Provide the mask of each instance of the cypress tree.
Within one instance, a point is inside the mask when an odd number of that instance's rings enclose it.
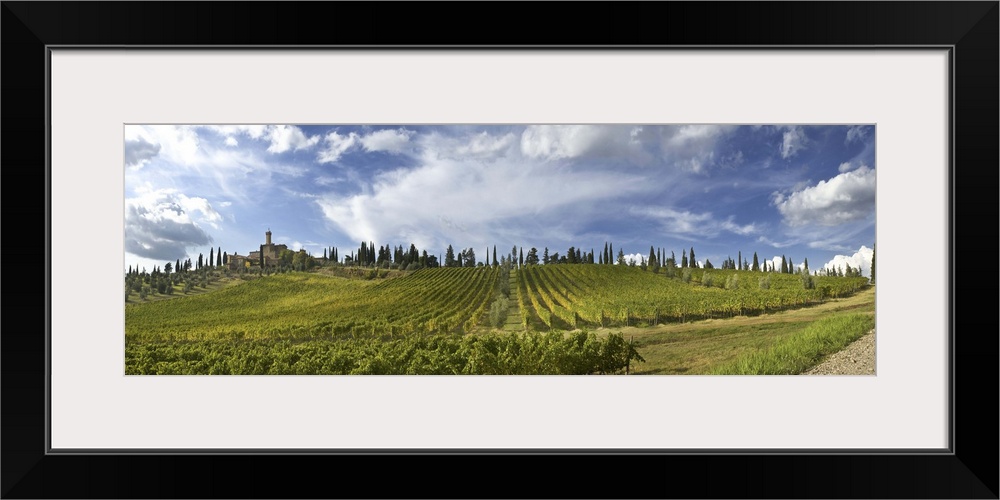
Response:
[[[875,246],[873,243],[873,252],[871,260],[870,277],[870,282],[875,285],[875,271],[876,267],[875,262]]]
[[[519,268],[524,266],[523,265],[524,261],[523,256],[523,247],[519,249],[519,258],[518,260],[519,264]]]
[[[682,256],[681,267],[683,268],[687,268],[688,266],[688,259],[686,250],[685,250],[683,251],[682,252]]]
[[[788,269],[786,259],[784,255],[782,256],[781,267],[781,273],[788,273]]]
[[[760,271],[758,259],[758,255],[755,251],[753,255],[752,270],[755,272]]]
[[[690,249],[689,255],[689,259],[690,267],[695,268],[699,267],[695,258],[695,254],[692,246]]]
[[[213,265],[215,260],[214,257],[214,248],[210,248],[210,255],[208,261],[208,265],[211,266]]]

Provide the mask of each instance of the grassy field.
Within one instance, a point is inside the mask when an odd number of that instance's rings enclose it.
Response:
[[[814,306],[751,317],[739,317],[717,320],[713,319],[682,324],[663,325],[654,327],[614,329],[623,333],[626,339],[633,338],[638,352],[645,358],[646,362],[637,364],[634,372],[638,374],[707,374],[738,361],[747,356],[761,353],[780,344],[809,336],[809,326],[822,320],[847,317],[859,314],[873,319],[875,311],[875,288],[870,288],[851,297],[831,300]],[[822,349],[812,363],[792,371],[796,373],[816,364],[843,346],[830,345]],[[846,331],[853,340],[868,332],[870,328],[861,327]]]
[[[720,319],[668,320],[652,326],[623,315],[623,322],[606,328],[584,320],[574,306],[599,303],[598,298],[609,293],[596,280],[581,286],[573,268],[552,269],[560,273],[546,283],[538,273],[529,287],[518,287],[524,271],[513,271],[508,278],[492,268],[426,270],[373,278],[362,273],[288,273],[248,280],[222,280],[192,294],[175,294],[172,299],[125,304],[126,373],[134,373],[522,373],[504,364],[483,372],[462,364],[481,357],[483,346],[537,346],[542,341],[560,353],[541,352],[538,359],[550,359],[553,364],[577,363],[580,356],[595,358],[612,344],[600,345],[619,335],[646,361],[630,363],[633,374],[799,373],[868,331],[874,319],[874,288],[866,287],[847,297],[805,301],[801,306],[747,316],[727,312]],[[649,291],[661,286],[673,297],[689,288],[693,294],[720,302],[728,296],[754,298],[754,290],[748,287],[731,290],[688,283],[650,274],[605,266],[599,273],[615,273],[641,280],[643,303],[632,311],[645,307],[658,315],[670,306],[649,302]],[[488,327],[489,306],[504,283],[510,286],[512,307],[500,329]],[[540,314],[553,325],[563,326],[566,339],[583,333],[587,349],[558,347]],[[421,358],[441,360],[408,368],[370,365],[363,356],[388,356],[411,363],[419,350]],[[779,296],[783,286],[793,287],[799,278],[789,274],[761,293]],[[469,359],[428,351],[429,346],[466,353]],[[609,312],[590,306],[595,321],[608,321]],[[621,289],[628,280],[604,280]],[[518,297],[523,293],[547,294],[541,297]],[[461,338],[490,337],[486,343]],[[525,333],[524,325],[543,331]],[[629,307],[629,302],[618,299],[615,305]],[[712,303],[702,298],[699,303],[711,309]],[[429,336],[438,339],[428,343],[418,338]],[[550,373],[570,373],[561,369]]]

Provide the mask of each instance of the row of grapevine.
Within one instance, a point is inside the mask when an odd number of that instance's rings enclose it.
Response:
[[[526,267],[520,273],[533,308],[548,326],[553,327],[551,320],[545,321],[547,315],[553,315],[571,326],[625,326],[760,314],[800,307],[836,297],[849,295],[866,286],[866,278],[812,277],[814,288],[805,288],[801,276],[773,274],[745,271],[692,270],[685,280],[668,278],[634,268],[614,266],[547,265]],[[712,273],[720,279],[709,284],[706,273]],[[758,280],[767,275],[766,288],[758,285]],[[724,286],[714,286],[718,281]]]
[[[131,341],[151,341],[155,340],[190,341],[214,338],[249,339],[299,339],[345,337],[397,336],[406,333],[435,333],[466,332],[475,328],[495,289],[499,271],[495,268],[443,268],[418,271],[409,276],[377,283],[305,274],[278,275],[229,287],[213,293],[152,303],[125,305],[126,340]]]

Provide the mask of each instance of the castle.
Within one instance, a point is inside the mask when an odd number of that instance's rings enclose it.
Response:
[[[287,245],[283,244],[277,245],[273,244],[271,238],[272,234],[269,228],[265,234],[265,243],[260,246],[259,250],[249,252],[248,256],[242,256],[237,254],[229,255],[226,265],[229,269],[234,270],[252,267],[273,267],[279,265],[279,258],[282,251],[287,250]]]

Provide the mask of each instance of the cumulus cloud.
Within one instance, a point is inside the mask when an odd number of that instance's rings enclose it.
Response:
[[[134,139],[125,141],[125,163],[126,167],[140,167],[154,157],[160,152],[161,146],[147,141],[145,137],[138,137]]]
[[[281,153],[290,150],[296,150],[307,149],[317,144],[320,140],[320,136],[316,135],[309,137],[298,127],[287,125],[276,125],[267,127],[267,137],[270,141],[270,145],[266,150],[272,153]]]
[[[793,126],[787,128],[783,135],[782,143],[779,147],[780,155],[785,159],[795,156],[799,151],[804,150],[809,141],[803,129]]]
[[[172,260],[185,257],[187,248],[206,245],[214,240],[197,222],[203,222],[213,226],[221,220],[221,216],[205,198],[189,197],[170,189],[143,192],[138,197],[126,199],[125,238],[125,248],[126,252],[142,257],[160,260]]]
[[[405,151],[410,145],[410,139],[416,132],[400,128],[398,129],[386,129],[375,131],[360,138],[360,143],[366,151],[382,151],[394,154],[398,154]]]
[[[861,268],[863,277],[871,277],[871,262],[873,250],[865,246],[861,246],[859,250],[852,255],[836,255],[831,260],[824,264],[822,268],[828,270],[846,270],[847,264],[853,269]]]
[[[834,226],[874,216],[876,191],[875,180],[875,171],[863,165],[857,169],[842,173],[831,179],[820,182],[814,186],[795,191],[788,195],[781,193],[773,194],[772,201],[782,215],[785,223],[792,227],[809,225]]]
[[[840,173],[844,173],[854,169],[853,164],[850,162],[844,162],[839,165],[838,170]]]
[[[624,261],[626,265],[641,265],[642,263],[648,256],[640,253],[636,253],[632,254],[623,254]],[[614,264],[618,265],[618,255],[613,256],[614,260]],[[596,261],[596,255],[595,258]]]

